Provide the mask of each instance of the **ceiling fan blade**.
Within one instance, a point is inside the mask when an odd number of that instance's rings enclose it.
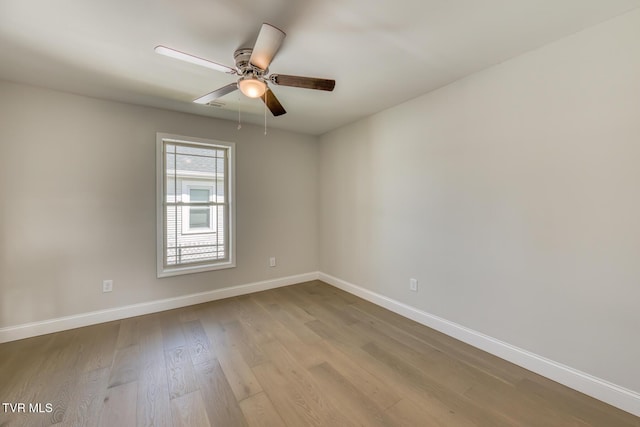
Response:
[[[238,88],[236,82],[227,85],[222,87],[199,98],[193,101],[194,102],[200,104],[208,104],[216,99],[217,99],[234,91]]]
[[[230,74],[237,74],[236,70],[230,67],[207,60],[199,57],[182,52],[177,50],[160,45],[155,47],[155,52],[160,54],[191,63],[209,68],[218,71]]]
[[[273,83],[279,85],[303,88],[328,91],[333,91],[335,84],[335,80],[296,76],[277,74],[272,74],[269,78]]]
[[[267,89],[263,97],[260,98],[264,101],[267,107],[272,113],[274,116],[278,116],[282,115],[286,113],[286,111],[280,103],[273,92],[268,88]]]
[[[250,64],[263,70],[267,69],[273,58],[279,49],[286,34],[279,29],[267,23],[263,23],[255,44],[249,61]]]

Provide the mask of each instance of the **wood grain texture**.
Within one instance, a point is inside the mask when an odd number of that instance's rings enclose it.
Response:
[[[241,401],[240,404],[241,409],[247,422],[250,427],[264,427],[281,426],[286,425],[276,410],[268,396],[263,391],[252,396]]]
[[[138,426],[146,426],[167,427],[172,425],[170,405],[170,396],[168,383],[166,366],[164,362],[144,361],[139,374],[138,383],[138,391],[137,402],[138,400],[137,423]]]
[[[137,382],[130,382],[116,387],[109,388],[104,399],[99,425],[102,427],[112,427],[116,426],[121,427],[132,427],[136,426],[137,394]]]
[[[210,427],[211,425],[208,418],[205,404],[202,398],[200,391],[196,391],[176,398],[171,401],[171,411],[173,415],[173,425],[177,427],[191,427],[195,426],[202,427]]]
[[[254,367],[254,371],[265,392],[270,398],[284,422],[288,426],[317,426],[322,425],[322,420],[318,408],[313,403],[308,401],[303,393],[297,388],[291,387],[290,382],[285,376],[279,368],[270,362],[265,363]]]
[[[0,344],[0,401],[51,404],[52,412],[36,414],[0,413],[0,426],[225,426],[456,426],[511,426],[640,427],[640,419],[581,394],[321,282],[314,281],[244,296],[7,343]]]
[[[200,321],[198,320],[193,320],[182,324],[185,334],[187,344],[187,348],[191,357],[191,360],[194,365],[204,363],[212,360],[215,356],[211,348],[210,341],[206,334]]]
[[[47,414],[48,422],[54,424],[61,422],[65,414],[68,409],[73,391],[76,387],[78,379],[71,370],[61,370],[55,372],[52,377],[47,379],[46,383],[43,386],[40,393],[35,397],[35,402],[42,404],[51,403],[52,412]]]
[[[79,350],[80,354],[77,363],[78,368],[86,372],[107,367],[111,367],[116,347],[117,339],[119,332],[120,322],[111,322],[100,324],[85,328],[80,328],[78,334]]]
[[[165,356],[169,396],[172,399],[190,393],[198,389],[193,366],[188,352],[185,347],[179,347],[169,350],[165,350]]]
[[[230,344],[224,328],[223,328],[218,320],[206,312],[203,312],[201,319],[202,324],[211,344],[211,348],[217,359],[237,400],[240,401],[252,395],[262,391],[262,389],[253,372],[242,356],[238,349]]]
[[[109,387],[112,387],[138,380],[140,358],[138,344],[116,350],[113,363],[111,369],[111,373],[109,383]]]
[[[93,427],[98,425],[104,399],[106,395],[109,376],[110,372],[109,368],[103,368],[83,373],[79,378],[72,395],[67,409],[65,412],[62,424],[64,426],[80,426]]]
[[[206,403],[206,410],[208,417],[211,426],[246,426],[246,421],[231,388],[221,367],[217,360],[215,360],[197,366],[198,384]]]
[[[345,414],[352,421],[358,425],[373,426],[388,426],[393,424],[389,418],[384,412],[384,408],[378,405],[370,399],[344,376],[343,376],[328,363],[324,362],[309,369],[311,375],[318,387],[335,407],[344,408]]]

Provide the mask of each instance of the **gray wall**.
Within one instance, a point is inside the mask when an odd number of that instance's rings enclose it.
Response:
[[[72,95],[0,81],[0,327],[9,326],[200,292],[318,270],[317,200],[317,138],[272,129],[264,136],[262,127],[244,125],[238,132],[236,123]],[[237,172],[237,268],[162,279],[156,279],[155,176],[155,152],[156,132],[162,132],[236,142]],[[102,279],[114,279],[114,292],[101,294]],[[278,267],[268,268],[268,256],[277,256]]]
[[[640,11],[636,11],[549,45],[321,137],[320,142],[320,270],[328,274],[625,387],[640,392],[640,342],[637,338],[640,321],[640,124]],[[419,293],[408,292],[409,277],[419,279]]]

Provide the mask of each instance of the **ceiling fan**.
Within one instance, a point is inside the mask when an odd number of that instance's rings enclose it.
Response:
[[[246,96],[252,98],[261,98],[275,117],[285,114],[285,110],[268,86],[268,82],[278,85],[328,91],[332,91],[335,86],[335,80],[278,74],[269,74],[269,66],[280,47],[286,34],[279,29],[267,23],[263,23],[253,48],[240,48],[234,52],[235,68],[220,64],[164,46],[154,47],[157,53],[226,73],[239,76],[236,82],[226,85],[193,101],[200,104],[209,104],[217,99],[238,89]]]

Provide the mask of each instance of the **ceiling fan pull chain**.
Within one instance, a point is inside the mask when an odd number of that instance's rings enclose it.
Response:
[[[267,91],[265,91],[264,96],[264,127],[265,125],[264,135],[267,135],[267,95]]]
[[[237,129],[240,130],[242,126],[241,125],[241,101],[240,103],[239,101],[238,108],[238,124]],[[238,100],[240,101],[240,99]]]

